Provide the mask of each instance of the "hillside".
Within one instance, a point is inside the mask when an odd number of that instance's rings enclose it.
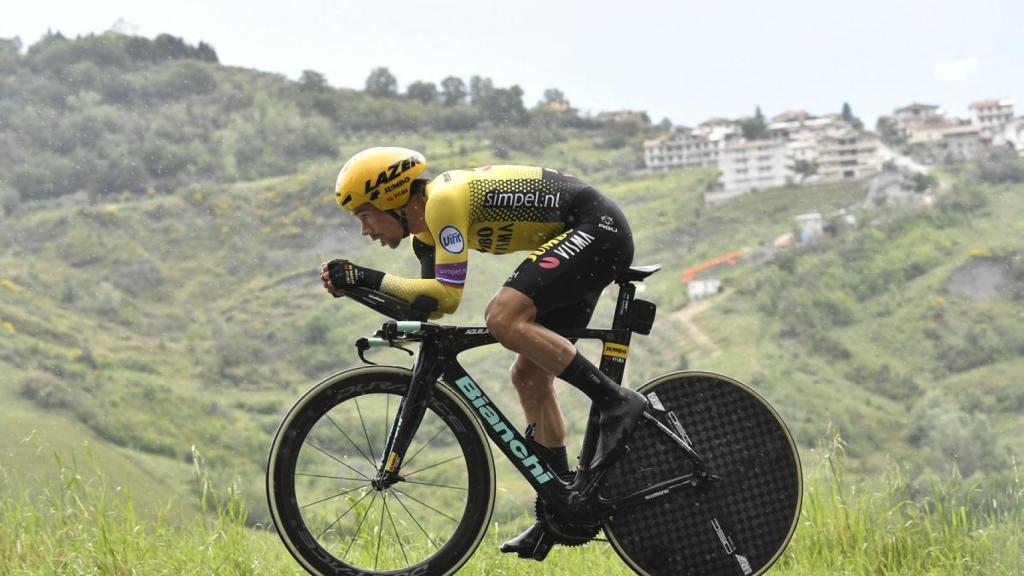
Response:
[[[1005,477],[1011,452],[1024,451],[1024,395],[1022,391],[1024,190],[1019,163],[1003,161],[1007,170],[968,166],[943,174],[950,187],[933,208],[861,210],[864,182],[765,190],[717,207],[705,207],[702,194],[715,176],[710,170],[654,174],[634,171],[642,132],[630,135],[625,146],[612,145],[620,134],[593,126],[530,124],[449,131],[368,131],[367,110],[427,115],[443,106],[327,90],[339,118],[328,122],[320,151],[277,147],[278,139],[243,138],[269,157],[229,154],[221,146],[235,130],[210,124],[226,104],[221,91],[270,94],[271,100],[239,102],[239,114],[255,127],[276,125],[249,115],[260,108],[307,119],[315,113],[297,83],[251,71],[225,68],[208,59],[111,62],[87,61],[145,88],[148,77],[186,64],[215,80],[205,109],[191,90],[165,101],[115,100],[116,94],[73,86],[74,91],[98,94],[81,112],[126,115],[92,147],[89,137],[72,147],[69,157],[105,158],[105,144],[124,146],[142,125],[171,122],[212,161],[187,157],[178,173],[148,172],[141,186],[75,185],[77,175],[45,184],[19,178],[13,160],[0,167],[0,184],[14,182],[19,198],[5,205],[0,231],[0,432],[16,441],[4,448],[3,470],[27,486],[51,470],[54,450],[65,460],[90,450],[98,468],[111,470],[152,508],[171,496],[191,507],[193,448],[205,457],[217,482],[239,477],[255,521],[266,521],[261,495],[263,461],[277,424],[290,403],[317,380],[358,362],[351,342],[377,329],[378,316],[322,292],[316,275],[320,262],[339,256],[408,276],[418,269],[407,247],[391,254],[360,238],[355,221],[338,211],[330,191],[342,154],[381,143],[415,147],[430,158],[430,172],[494,163],[529,163],[568,169],[615,198],[634,224],[638,264],[663,264],[641,295],[660,306],[655,333],[635,340],[626,382],[634,387],[656,374],[689,366],[722,371],[752,383],[778,407],[805,449],[815,445],[833,421],[844,431],[855,471],[874,474],[894,459],[916,476],[957,464],[965,476]],[[690,339],[671,314],[687,304],[680,271],[715,255],[740,248],[758,255],[725,272],[727,291],[689,319],[716,345],[714,351]],[[775,253],[763,247],[792,228],[794,215],[817,211],[829,215],[843,208],[858,221],[818,245]],[[483,307],[518,258],[472,256],[469,289],[453,323],[481,324]],[[18,57],[5,82],[52,90],[66,80],[49,66],[83,66],[79,50],[42,58],[68,39]],[[506,371],[511,355],[482,349],[468,355],[467,367],[516,415]],[[43,163],[61,150],[51,142],[25,142],[23,129],[6,133],[3,144]],[[527,496],[523,482],[511,481],[502,495],[501,519],[518,516]],[[59,123],[68,117],[41,99],[47,134],[85,134]],[[563,386],[568,418],[577,434],[586,410],[579,395]],[[39,95],[23,87],[0,101],[9,114]],[[606,301],[594,317],[602,324],[611,314]],[[383,356],[384,361],[407,363],[405,355]],[[61,92],[61,102],[84,102]],[[115,40],[91,40],[102,49]],[[76,171],[95,165],[72,161]]]

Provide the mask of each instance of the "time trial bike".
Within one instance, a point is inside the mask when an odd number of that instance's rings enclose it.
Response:
[[[488,437],[537,491],[536,513],[548,533],[533,553],[542,558],[552,544],[579,545],[595,539],[601,530],[624,563],[640,575],[750,576],[765,573],[781,555],[796,529],[802,498],[802,474],[797,448],[781,417],[757,392],[732,378],[705,371],[673,371],[640,386],[649,403],[625,450],[591,468],[597,437],[597,411],[592,407],[575,475],[560,478],[535,454],[527,435],[521,434],[457,360],[460,352],[497,342],[486,328],[447,326],[425,321],[437,302],[422,298],[410,305],[380,292],[354,288],[345,296],[394,319],[384,323],[372,338],[360,338],[355,345],[366,366],[335,373],[309,390],[285,415],[270,449],[266,479],[268,502],[276,530],[290,553],[309,573],[321,576],[350,575],[437,576],[453,574],[469,560],[485,535],[494,506],[496,491],[495,468]],[[632,334],[650,334],[656,307],[635,297],[635,284],[658,270],[657,266],[631,268],[616,279],[619,291],[611,329],[558,330],[565,338],[602,340],[601,370],[621,384]],[[363,354],[374,348],[399,348],[418,343],[413,368],[372,365]]]

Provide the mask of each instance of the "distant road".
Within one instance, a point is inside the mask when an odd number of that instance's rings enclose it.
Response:
[[[686,331],[686,337],[695,343],[702,349],[706,351],[709,357],[718,356],[723,350],[693,321],[694,317],[716,305],[727,297],[728,292],[721,294],[692,303],[672,313],[671,317],[683,325]]]

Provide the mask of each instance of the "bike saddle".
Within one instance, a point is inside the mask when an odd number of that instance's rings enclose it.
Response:
[[[660,270],[661,266],[659,265],[649,265],[645,266],[641,266],[631,267],[617,276],[615,280],[616,284],[623,284],[629,282],[635,282],[642,281],[647,277]]]

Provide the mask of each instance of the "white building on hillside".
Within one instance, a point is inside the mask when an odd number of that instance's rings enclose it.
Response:
[[[811,140],[795,140],[786,142],[786,146],[788,163],[791,167],[795,166],[798,162],[805,162],[810,163],[816,161],[818,156],[818,146],[816,142]]]
[[[1001,100],[984,100],[973,102],[970,106],[972,113],[971,123],[980,129],[983,135],[991,137],[1002,132],[1005,126],[1013,120],[1014,109],[1012,100],[1005,99]]]
[[[716,295],[722,291],[721,280],[716,278],[711,278],[707,279],[696,279],[688,283],[688,296],[691,301],[696,301]]]
[[[913,121],[904,124],[904,133],[907,137],[907,143],[912,144],[929,144],[940,143],[943,139],[944,134],[948,131],[959,129],[962,125],[956,120],[943,117],[938,117],[927,120]]]
[[[680,127],[675,129],[673,134],[644,142],[644,155],[645,165],[648,169],[657,170],[697,167],[713,167],[718,165],[719,154],[724,143],[739,134],[739,128],[734,123],[702,125],[695,129]]]
[[[776,116],[767,127],[770,138],[776,139],[814,141],[823,136],[843,132],[851,128],[850,124],[846,122],[838,115],[827,115],[819,117],[802,116],[794,112]]]
[[[1005,125],[1002,137],[1002,142],[1012,147],[1018,152],[1021,157],[1024,157],[1024,118],[1019,118]]]
[[[929,104],[913,103],[909,105],[895,110],[892,116],[898,127],[902,130],[906,130],[907,124],[915,122],[925,122],[934,121],[940,119],[944,116],[944,112],[939,106]]]
[[[758,140],[756,141],[728,142],[723,148],[719,157],[720,182],[725,192],[741,192],[783,186],[792,174],[787,167],[787,155],[785,142],[770,140]]]
[[[713,166],[717,165],[720,145],[720,141],[714,141],[691,130],[687,129],[678,131],[670,136],[665,136],[644,142],[644,157],[646,168],[654,170],[663,170],[681,168]]]
[[[823,137],[819,142],[818,159],[818,174],[822,180],[827,181],[860,178],[880,172],[882,163],[879,154],[880,141],[877,134],[869,132],[858,132],[851,130],[841,135]]]
[[[942,135],[937,151],[942,161],[970,161],[980,156],[983,150],[981,131],[978,127],[970,125],[964,125],[946,130]]]

